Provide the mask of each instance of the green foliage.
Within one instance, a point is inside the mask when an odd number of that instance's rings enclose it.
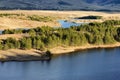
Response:
[[[120,24],[120,21],[116,21],[112,20],[110,21],[106,21],[102,23],[91,23],[84,25],[74,27],[66,28],[57,28],[57,29],[49,27],[49,26],[38,27],[36,28],[25,30],[19,29],[21,30],[4,30],[3,33],[6,34],[24,33],[26,33],[30,34],[30,37],[23,37],[23,38],[19,40],[13,39],[15,38],[10,38],[3,40],[0,41],[0,49],[6,49],[4,50],[16,48],[17,49],[32,49],[45,50],[51,48],[53,48],[59,46],[79,46],[83,45],[83,46],[87,44],[100,45],[108,44],[112,44],[118,41],[120,42],[120,28],[115,26]]]
[[[93,44],[94,38],[94,36],[93,35],[89,33],[85,33],[86,38],[88,42],[88,43]]]
[[[52,18],[48,16],[44,16],[32,15],[33,16],[28,16],[26,17],[30,20],[37,21],[41,21],[45,22],[52,21]]]
[[[107,30],[104,37],[104,43],[106,44],[110,44],[115,42],[114,38],[110,31],[108,30]]]
[[[17,47],[16,42],[17,42],[16,39],[12,38],[6,38],[8,39],[4,40],[4,44],[3,48],[4,50],[17,48],[16,45]]]
[[[35,30],[34,29],[30,29],[28,32],[31,36],[35,36],[36,34]]]
[[[79,17],[76,19],[102,19],[102,16],[91,16],[93,15],[89,16]]]
[[[9,30],[11,29],[7,29],[3,31],[2,34],[17,34],[26,33],[27,31],[28,30],[19,29],[15,29]]]
[[[49,57],[53,56],[52,55],[50,51],[48,49],[46,52],[46,56]]]
[[[0,50],[4,49],[3,48],[3,45],[1,39],[0,41]]]
[[[31,49],[32,47],[32,42],[31,38],[24,38],[20,40],[21,42],[21,48],[24,49]]]
[[[54,21],[52,20],[56,18],[49,16],[47,16],[35,15],[31,15],[21,14],[7,13],[0,13],[0,17],[4,17],[16,19],[29,20],[36,21],[47,22]]]
[[[120,42],[120,28],[117,28],[116,32],[117,32],[116,36],[115,37],[116,40]]]
[[[108,20],[102,23],[105,25],[110,25],[112,26],[116,25],[120,25],[120,20]]]
[[[6,17],[19,16],[24,16],[24,14],[15,14],[11,13],[13,14],[9,13],[2,13],[1,12],[0,17]]]

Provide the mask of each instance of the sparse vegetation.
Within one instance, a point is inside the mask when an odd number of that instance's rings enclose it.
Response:
[[[23,14],[16,14],[6,13],[2,13],[1,12],[0,17],[6,17],[19,16],[26,16]]]
[[[119,27],[115,27],[116,25],[120,25],[120,21],[114,20],[110,20],[102,23],[91,23],[79,26],[75,26],[68,28],[57,28],[57,29],[49,27],[49,26],[38,27],[36,28],[25,30],[5,30],[4,29],[3,34],[12,34],[27,33],[31,36],[27,37],[23,37],[22,39],[17,40],[13,38],[9,38],[2,40],[1,39],[0,49],[15,49],[13,48],[22,49],[32,49],[43,50],[53,48],[59,46],[80,46],[88,44],[98,45],[113,44],[117,42],[120,42],[120,31]]]
[[[93,15],[90,16],[78,17],[75,19],[102,19],[102,16],[91,16]]]
[[[35,21],[48,22],[53,21],[54,18],[50,17],[51,16],[47,16],[33,15],[28,15],[22,14],[8,13],[2,13],[1,12],[0,17],[6,17],[10,18],[19,19],[30,20]]]
[[[36,21],[40,21],[47,22],[52,21],[52,18],[48,16],[42,16],[34,15],[32,16],[28,16],[26,17],[30,20]]]

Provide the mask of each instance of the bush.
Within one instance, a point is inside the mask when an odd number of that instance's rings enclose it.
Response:
[[[83,17],[79,17],[75,19],[102,19],[102,16],[85,16]]]

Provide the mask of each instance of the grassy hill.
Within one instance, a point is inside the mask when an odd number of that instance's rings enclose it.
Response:
[[[33,9],[37,9],[40,10],[38,9],[53,10],[113,10],[120,11],[120,1],[118,0],[0,0],[0,9],[25,9],[29,10]]]

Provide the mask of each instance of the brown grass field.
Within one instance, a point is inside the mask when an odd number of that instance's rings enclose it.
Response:
[[[24,37],[29,37],[29,35],[27,34],[3,34],[5,35],[0,35],[0,39],[4,39],[11,38],[11,37],[16,39],[20,39]]]
[[[17,16],[12,18],[8,17],[0,17],[0,28],[1,30],[5,29],[9,29],[24,28],[31,28],[45,26],[58,27],[61,25],[56,21],[58,20],[62,20],[60,19],[67,20],[75,22],[89,22],[100,21],[100,22],[102,21],[114,19],[120,20],[120,13],[112,13],[102,12],[86,11],[50,11],[34,10],[28,11],[30,10],[8,10],[6,11],[0,11],[0,14],[23,14],[27,16],[32,15],[45,16],[49,16],[53,18],[55,20],[48,22],[38,21],[34,21],[25,19],[22,17],[17,17]],[[91,19],[85,20],[73,20],[73,18],[77,17],[88,16],[90,15],[99,16],[103,16],[103,18],[99,20],[89,20]]]
[[[35,10],[29,10],[31,11],[27,10],[3,10],[5,11],[0,11],[0,14],[24,14],[24,16],[8,16],[0,17],[0,30],[9,29],[25,28],[32,28],[44,26],[56,27],[60,27],[60,24],[56,21],[59,20],[66,20],[74,22],[92,22],[97,21],[99,22],[107,20],[112,20],[112,19],[116,20],[120,20],[120,13],[112,13],[102,12],[86,11],[51,11]],[[43,22],[45,21],[37,21],[29,20],[25,17],[27,16],[31,16],[33,15],[42,16],[46,16],[44,17],[48,16],[54,19],[52,20],[54,21]],[[74,20],[73,18],[77,17],[88,16],[90,15],[98,16],[102,16],[104,18],[97,20],[89,20],[91,19],[83,20],[85,19],[81,20]],[[20,38],[24,36],[23,34],[15,34],[11,35],[10,34],[6,35],[0,35],[0,39],[5,39],[9,37],[15,37],[19,39]]]

